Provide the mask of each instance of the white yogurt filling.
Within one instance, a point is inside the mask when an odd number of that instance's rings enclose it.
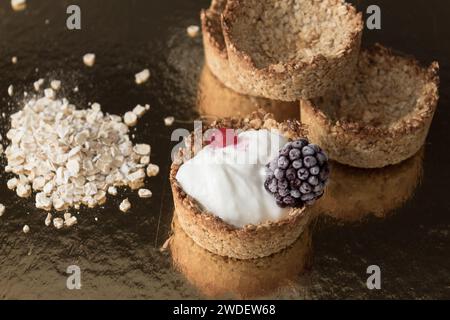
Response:
[[[289,140],[275,131],[263,130],[254,130],[243,132],[238,135],[238,144],[220,148],[209,145],[205,147],[191,159],[183,164],[179,169],[176,178],[180,185],[186,193],[202,205],[205,210],[232,225],[240,228],[250,224],[257,225],[269,221],[279,221],[288,215],[289,209],[278,207],[275,199],[264,187],[266,170],[265,165],[278,156],[279,151]]]

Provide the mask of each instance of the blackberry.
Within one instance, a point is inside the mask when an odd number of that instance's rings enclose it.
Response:
[[[279,152],[279,156],[266,165],[267,174],[265,184],[265,189],[275,197],[277,205],[281,207],[302,207],[306,205],[312,205],[316,200],[322,196],[330,173],[328,159],[326,155],[319,146],[310,143],[305,139],[300,139],[286,144]]]

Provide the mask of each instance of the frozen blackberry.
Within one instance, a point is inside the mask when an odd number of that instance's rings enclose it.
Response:
[[[309,143],[305,138],[287,143],[280,151],[277,158],[272,160],[266,167],[267,174],[265,184],[265,189],[275,197],[278,206],[283,207],[302,207],[306,205],[312,205],[316,200],[322,196],[329,176],[329,168],[328,159],[326,155],[319,146]]]

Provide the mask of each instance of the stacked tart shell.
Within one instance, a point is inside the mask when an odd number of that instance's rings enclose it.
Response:
[[[201,13],[206,61],[212,72],[227,86],[240,93],[285,101],[294,101],[304,98],[317,97],[334,88],[353,74],[360,48],[363,25],[361,14],[356,12],[355,8],[339,0],[310,1],[306,0],[281,1],[277,2],[269,0],[221,0],[213,1],[211,7]]]

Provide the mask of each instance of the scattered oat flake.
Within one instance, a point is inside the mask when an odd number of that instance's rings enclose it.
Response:
[[[150,190],[146,189],[139,189],[138,192],[139,197],[142,198],[148,198],[152,197],[152,192]]]
[[[76,217],[74,216],[72,216],[70,217],[66,219],[65,218],[64,225],[67,227],[71,227],[76,224],[78,223],[76,222],[78,222]]]
[[[127,126],[135,126],[137,123],[138,118],[136,114],[132,112],[129,111],[124,114],[124,121]]]
[[[175,120],[176,119],[172,116],[168,117],[167,116],[164,120],[165,125],[168,126],[172,126]]]
[[[14,86],[12,85],[10,85],[7,90],[9,96],[12,97],[14,93]]]
[[[150,105],[147,105],[143,106],[138,104],[133,110],[133,113],[139,118],[140,118],[145,115],[145,113],[150,109],[146,107]]]
[[[5,214],[6,207],[2,204],[0,204],[0,217],[3,216],[4,212]]]
[[[136,144],[133,149],[133,151],[137,154],[141,156],[146,156],[150,155],[151,151],[151,149],[150,145],[146,144]]]
[[[141,84],[145,83],[150,77],[150,73],[149,69],[145,69],[140,72],[136,74],[135,75],[135,80],[136,84],[140,85]]]
[[[58,91],[61,87],[61,81],[57,80],[52,80],[50,84],[51,88],[56,91]]]
[[[52,221],[52,217],[51,213],[48,213],[46,218],[45,220],[45,224],[47,227],[51,225]]]
[[[146,174],[144,170],[145,169],[139,169],[139,170],[133,173],[128,175],[127,178],[130,182],[129,185],[132,190],[134,190],[138,189],[144,185],[144,181]]]
[[[26,9],[26,0],[11,0],[11,6],[14,11],[21,11]]]
[[[140,160],[140,164],[147,165],[150,163],[150,157],[148,156],[143,156]]]
[[[119,208],[122,212],[126,213],[131,207],[131,204],[128,199],[129,198],[125,199],[120,203]]]
[[[153,177],[158,175],[159,171],[160,170],[158,165],[152,164],[151,164],[147,166],[146,173],[148,177]]]
[[[97,56],[93,53],[88,53],[83,56],[83,61],[86,66],[90,67],[94,66],[96,57]]]
[[[30,227],[28,225],[24,225],[23,230],[24,233],[26,234],[30,232]]]
[[[115,196],[118,194],[118,191],[116,187],[114,186],[110,186],[108,189],[108,194]]]
[[[200,30],[199,26],[195,25],[192,25],[187,28],[187,34],[192,38],[193,38],[197,37],[200,31]]]
[[[57,218],[53,219],[53,224],[56,229],[61,229],[64,225],[64,220],[61,218]]]
[[[19,197],[23,198],[27,198],[30,196],[31,196],[32,191],[31,190],[31,186],[28,184],[24,184],[19,182],[18,186],[17,184],[16,192]]]
[[[44,94],[46,98],[50,99],[54,99],[56,95],[55,96],[55,92],[52,88],[48,88],[44,90]]]
[[[13,178],[7,181],[7,185],[8,189],[13,190],[15,190],[19,182],[17,178]]]
[[[19,59],[15,56],[14,55],[11,59],[11,61],[13,64],[17,64],[18,60]]]
[[[45,81],[45,80],[41,78],[41,79],[38,80],[33,83],[33,84],[35,91],[40,91],[41,88]]]

